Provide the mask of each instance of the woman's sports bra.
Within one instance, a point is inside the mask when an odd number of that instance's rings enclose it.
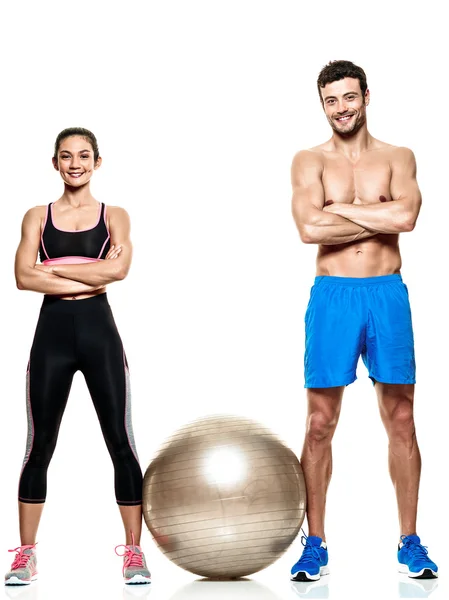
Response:
[[[46,265],[53,264],[73,264],[98,261],[105,258],[110,248],[110,234],[106,222],[106,206],[102,202],[99,207],[97,223],[91,228],[83,230],[64,230],[54,226],[52,210],[53,203],[50,203],[47,208],[46,218],[42,232],[39,253],[41,263]]]

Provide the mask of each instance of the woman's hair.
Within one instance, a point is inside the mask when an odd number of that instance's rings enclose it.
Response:
[[[62,141],[69,137],[75,136],[79,136],[84,138],[91,144],[94,154],[94,160],[97,161],[99,157],[99,150],[97,140],[94,134],[90,131],[84,128],[78,127],[74,127],[65,129],[59,133],[56,139],[54,151],[54,157],[56,160],[60,145]]]

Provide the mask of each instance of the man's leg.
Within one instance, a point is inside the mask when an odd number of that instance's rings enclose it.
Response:
[[[332,461],[331,442],[339,419],[344,386],[328,388],[309,388],[307,392],[308,396],[308,410],[306,426],[306,432],[301,459],[307,490],[307,515],[309,535],[301,538],[304,548],[301,556],[291,570],[291,578],[295,581],[317,581],[321,576],[329,573],[328,566],[328,556],[324,530],[326,495],[332,472]]]
[[[326,495],[332,472],[332,458],[331,443],[339,418],[344,387],[356,380],[357,363],[363,347],[366,316],[363,298],[363,289],[350,278],[322,276],[315,279],[305,317],[306,346],[304,359],[305,375],[305,385],[307,389],[308,409],[305,437],[301,460],[307,491],[307,515],[309,535],[301,539],[304,549],[301,556],[291,569],[291,579],[295,581],[314,581],[328,573],[328,555],[324,529]]]
[[[418,493],[421,469],[421,459],[416,437],[413,412],[414,390],[414,384],[388,384],[376,382],[375,387],[377,393],[381,417],[389,439],[389,467],[391,479],[395,488],[398,506],[400,534],[407,536],[416,532]]]
[[[339,418],[344,388],[344,386],[329,388],[313,388],[307,390],[308,400],[308,409],[305,439],[301,459],[307,490],[307,516],[309,536],[316,536],[325,541],[324,523],[325,513],[326,495],[332,472],[332,456],[331,443]]]
[[[400,530],[400,540],[398,552],[399,571],[413,578],[422,579],[434,578],[438,576],[438,566],[429,558],[427,549],[423,546],[416,532],[418,494],[421,469],[421,459],[416,437],[413,413],[414,389],[414,384],[388,384],[376,382],[375,386],[378,397],[381,416],[386,429],[389,440],[389,465],[390,473],[396,492],[398,507]]]

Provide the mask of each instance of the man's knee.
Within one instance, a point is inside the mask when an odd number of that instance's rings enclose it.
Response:
[[[307,439],[311,442],[331,442],[337,423],[337,415],[332,412],[328,413],[320,411],[314,411],[309,416],[306,434]]]
[[[413,404],[409,399],[404,397],[399,399],[390,414],[387,421],[387,431],[391,442],[399,442],[401,443],[410,441],[415,436],[415,428],[413,410]]]

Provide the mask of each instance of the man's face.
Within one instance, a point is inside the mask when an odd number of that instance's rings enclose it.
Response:
[[[359,80],[355,78],[346,78],[327,84],[321,91],[324,110],[329,123],[335,132],[345,137],[353,135],[366,123],[366,107],[369,103],[369,91],[367,90],[364,98],[361,91]]]

